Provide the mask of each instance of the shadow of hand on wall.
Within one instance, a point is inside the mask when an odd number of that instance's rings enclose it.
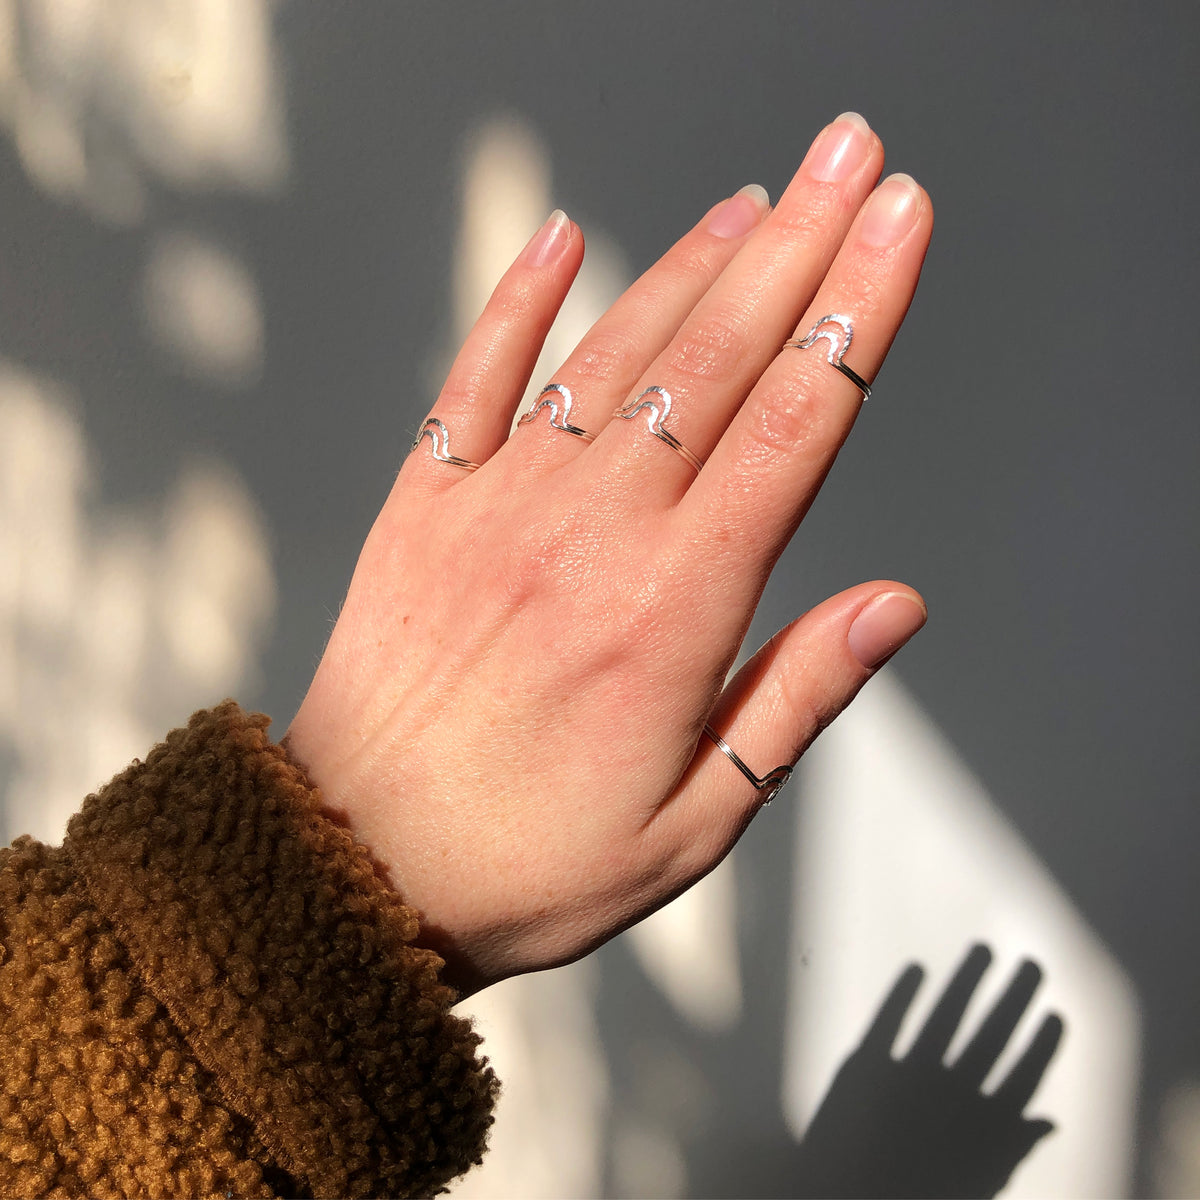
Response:
[[[795,1196],[806,1197],[992,1197],[1004,1186],[1019,1163],[1054,1126],[1047,1120],[1025,1118],[1021,1113],[1034,1094],[1065,1030],[1061,1017],[1046,1016],[1024,1053],[992,1092],[984,1093],[981,1086],[1007,1045],[1042,979],[1041,968],[1026,959],[968,1044],[949,1066],[943,1061],[973,994],[993,956],[984,945],[971,948],[905,1055],[894,1059],[891,1048],[925,974],[915,963],[901,973],[862,1042],[844,1062],[806,1132],[799,1154]]]

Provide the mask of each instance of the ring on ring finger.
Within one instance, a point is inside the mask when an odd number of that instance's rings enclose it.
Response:
[[[525,425],[533,422],[539,413],[546,408],[550,413],[550,428],[570,434],[586,442],[595,441],[595,435],[571,423],[569,419],[572,402],[572,394],[565,385],[552,383],[544,387],[531,407],[518,421],[518,425]]]

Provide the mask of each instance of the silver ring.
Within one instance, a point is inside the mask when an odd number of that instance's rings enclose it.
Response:
[[[572,403],[572,394],[565,385],[551,383],[542,389],[533,405],[518,421],[518,425],[524,425],[533,421],[542,409],[549,409],[551,428],[570,434],[587,442],[594,441],[595,435],[570,423],[568,419]],[[561,411],[558,400],[553,398],[552,393],[557,393],[562,398]]]
[[[803,339],[792,339],[784,343],[784,348],[807,349],[820,340],[828,341],[827,361],[853,383],[862,393],[864,401],[870,398],[871,388],[861,377],[843,362],[843,357],[850,347],[853,335],[851,319],[841,314],[832,313],[822,317],[815,323]],[[838,335],[826,326],[835,325],[841,327]]]
[[[704,732],[741,772],[758,791],[766,793],[761,803],[765,806],[769,804],[788,781],[793,773],[793,766],[783,765],[776,768],[763,777],[759,778],[709,724],[705,724]]]
[[[412,450],[416,450],[422,440],[428,436],[432,447],[432,455],[435,460],[470,471],[476,471],[480,465],[454,455],[449,452],[449,434],[446,426],[440,419],[429,417],[412,443]]]
[[[637,396],[618,409],[614,415],[627,420],[631,419],[645,409],[650,432],[674,450],[699,473],[704,463],[683,445],[671,432],[664,428],[664,423],[671,411],[671,394],[662,387],[653,385],[646,388]],[[645,399],[653,394],[653,398]]]

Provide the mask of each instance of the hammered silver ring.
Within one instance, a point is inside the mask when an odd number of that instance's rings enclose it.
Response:
[[[853,336],[853,326],[850,318],[841,314],[833,313],[824,316],[815,322],[804,339],[794,338],[784,343],[784,348],[803,350],[813,347],[819,340],[828,342],[826,357],[828,362],[848,379],[861,391],[864,403],[871,395],[871,388],[855,371],[844,363],[843,359],[851,344]],[[838,327],[837,334],[832,330],[834,326]]]

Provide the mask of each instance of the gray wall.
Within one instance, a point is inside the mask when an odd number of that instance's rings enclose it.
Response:
[[[899,664],[903,678],[1132,977],[1142,1002],[1144,1147],[1136,1188],[1147,1193],[1155,1122],[1166,1091],[1200,1075],[1197,688],[1197,318],[1196,260],[1198,8],[1192,4],[690,3],[280,5],[273,16],[292,162],[286,185],[266,194],[195,187],[148,175],[154,219],[217,232],[257,279],[265,322],[261,374],[228,387],[182,373],[143,338],[134,297],[147,226],[109,223],[32,185],[9,139],[0,140],[0,354],[73,389],[108,504],[131,503],[165,492],[185,456],[206,451],[233,464],[257,500],[271,533],[280,604],[254,702],[285,722],[297,707],[367,530],[415,423],[430,402],[429,353],[452,323],[448,285],[463,140],[489,113],[513,112],[540,133],[552,152],[556,203],[602,224],[640,269],[714,200],[753,180],[778,195],[815,130],[844,108],[862,111],[886,141],[889,168],[913,173],[933,194],[938,222],[920,294],[852,443],[767,593],[754,636],[765,635],[808,603],[860,579],[895,575],[925,591],[932,621]],[[749,862],[786,871],[764,820],[747,835]],[[730,1070],[753,1055],[744,1045],[730,1049]],[[616,952],[605,969],[634,971]]]

